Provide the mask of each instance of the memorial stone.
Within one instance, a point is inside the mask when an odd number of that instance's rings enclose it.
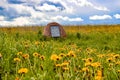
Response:
[[[47,24],[48,25],[44,28],[43,35],[46,37],[66,37],[66,33],[61,25],[55,22],[54,22]]]

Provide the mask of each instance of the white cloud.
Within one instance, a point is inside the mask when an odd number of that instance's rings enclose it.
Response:
[[[90,16],[89,19],[92,20],[103,20],[107,19],[111,19],[113,18],[109,15],[100,15],[102,16],[98,15],[93,15],[95,16]]]
[[[41,17],[40,19],[34,18],[32,16],[30,17],[20,17],[16,18],[11,21],[0,21],[0,26],[11,26],[9,25],[14,26],[20,26],[29,25],[42,24],[48,24],[46,23],[54,21],[59,22],[63,21],[70,22],[75,22],[73,21],[80,22],[84,20],[78,17],[79,18],[70,18],[66,16],[67,17],[61,16],[53,16]]]
[[[59,11],[59,8],[58,8],[53,5],[49,5],[45,3],[45,4],[42,5],[44,6],[35,6],[36,9],[43,11],[57,11],[55,12]]]
[[[33,9],[34,8],[29,6],[17,4],[13,4],[9,6],[14,9],[17,13],[19,15],[21,14],[32,15],[29,17],[34,19],[37,18],[41,18],[45,16],[46,15],[42,12],[36,11]]]
[[[117,19],[120,19],[120,14],[116,14],[113,16]]]
[[[76,6],[72,6],[74,5],[70,3],[70,0],[47,0],[54,3],[59,3],[66,8],[65,9],[63,12],[69,14],[73,14],[76,9],[74,7]]]
[[[87,0],[70,0],[70,2],[75,3],[75,4],[80,6],[83,7],[91,7],[97,10],[105,11],[109,11],[109,9],[105,7],[101,6],[96,6],[96,5],[92,3]]]
[[[53,20],[58,20],[71,21],[83,21],[83,19],[81,18],[72,18],[61,16],[58,16],[50,18]]]
[[[0,21],[6,20],[5,19],[5,17],[4,16],[0,16]]]
[[[30,24],[30,18],[28,17],[17,17],[19,18],[15,18],[11,23],[13,25],[22,25],[20,26]]]
[[[87,20],[81,19],[85,17],[85,19],[87,19],[86,17],[90,15],[93,15],[88,18],[91,20],[99,20],[112,19],[112,17],[110,15],[101,15],[101,13],[103,14],[104,11],[108,11],[112,12],[106,7],[112,8],[107,5],[110,5],[111,7],[111,4],[106,4],[108,3],[102,4],[98,2],[100,1],[88,0],[19,0],[26,3],[14,4],[15,3],[11,4],[6,1],[8,0],[0,0],[0,7],[4,9],[0,11],[3,12],[0,17],[0,25],[22,25],[39,24],[45,24],[49,22],[55,21],[58,22],[71,24],[73,23],[77,23],[82,21],[87,22]],[[116,19],[120,19],[120,14],[116,14],[112,16],[116,18]],[[98,15],[94,15],[95,14],[100,14]],[[10,20],[11,21],[6,21],[6,20]],[[81,16],[83,17],[79,17],[77,16]],[[115,7],[114,7],[114,8],[118,9]],[[102,0],[101,2],[103,3]],[[2,16],[3,15],[5,16]]]
[[[18,14],[30,14],[31,10],[32,12],[33,10],[31,7],[18,4],[12,4],[8,6],[10,7],[8,8],[11,8],[15,10]]]
[[[17,25],[21,26],[30,24],[30,19],[27,17],[18,17],[20,18],[16,18],[11,21],[0,21],[0,25],[3,26],[9,26],[9,25],[13,26],[17,26]]]
[[[98,7],[94,6],[93,6],[95,9],[103,11],[108,11],[110,10],[105,7],[97,6]]]
[[[5,7],[9,6],[8,5],[7,0],[0,0],[0,6]]]

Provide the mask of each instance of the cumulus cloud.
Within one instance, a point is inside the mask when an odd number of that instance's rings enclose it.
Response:
[[[111,19],[112,21],[112,17],[109,15],[100,15],[102,14],[107,12],[105,11],[109,11],[111,14],[111,9],[107,9],[112,7],[109,7],[107,3],[103,4],[99,3],[99,1],[89,0],[0,0],[0,25],[32,25],[33,24],[37,25],[42,24],[46,24],[46,23],[54,21],[64,23],[68,23],[70,24],[75,23],[75,24],[79,22],[88,24],[87,21],[90,22],[87,20],[89,17],[89,20],[100,20]],[[116,14],[112,16],[116,18],[116,19],[120,19],[120,14]],[[92,16],[88,17],[90,16],[88,15],[94,15]],[[99,14],[99,15],[95,15],[95,14]],[[114,5],[115,7],[115,4]]]
[[[45,3],[45,4],[42,5],[44,6],[35,6],[36,9],[44,12],[47,11],[55,11],[55,12],[59,11],[59,8],[58,8],[53,5],[49,5]]]
[[[30,24],[30,20],[29,17],[17,17],[19,18],[15,18],[11,23],[14,25],[22,25],[20,26]]]
[[[109,9],[103,6],[96,6],[96,5],[91,3],[90,1],[86,0],[70,0],[70,2],[75,3],[75,4],[80,6],[83,7],[91,7],[97,10],[108,11],[109,11]]]
[[[58,16],[50,18],[53,20],[58,20],[71,21],[83,21],[83,19],[81,18],[72,18],[61,16]]]
[[[30,20],[29,22],[30,19],[27,17],[18,17],[20,18],[16,18],[11,21],[0,21],[0,25],[3,26],[9,26],[9,25],[13,26],[17,26],[17,25],[21,26],[30,24]]]
[[[111,19],[113,18],[109,15],[93,15],[95,16],[90,16],[89,19],[92,20],[103,20],[107,19]]]
[[[4,16],[0,16],[0,21],[6,20],[5,19],[5,17]]]
[[[120,14],[116,14],[113,16],[117,19],[120,19]]]

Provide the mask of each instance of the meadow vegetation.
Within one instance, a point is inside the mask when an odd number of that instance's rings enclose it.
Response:
[[[16,27],[9,28],[11,27],[5,28],[0,28],[0,80],[119,80],[120,78],[120,25],[88,25],[86,26],[65,26],[64,28],[67,34],[67,38],[46,38],[42,36],[43,27],[20,27],[14,28]]]

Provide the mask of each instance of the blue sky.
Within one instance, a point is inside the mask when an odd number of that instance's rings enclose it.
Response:
[[[0,0],[0,26],[16,26],[33,25],[45,25],[50,22],[54,22],[54,21],[64,25],[75,25],[92,24],[120,24],[120,0]]]

